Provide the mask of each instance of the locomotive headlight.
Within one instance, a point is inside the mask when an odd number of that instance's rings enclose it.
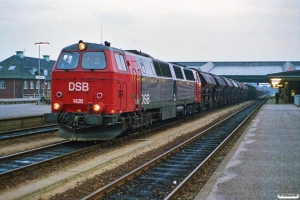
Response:
[[[92,108],[95,113],[101,113],[104,109],[104,104],[99,102],[100,103],[97,103],[93,104]]]
[[[53,106],[54,109],[57,110],[61,107],[60,106],[58,103],[54,103]]]
[[[78,44],[78,49],[81,51],[86,50],[87,46],[81,39]]]
[[[93,109],[95,112],[99,112],[101,110],[101,106],[97,104],[94,104]]]
[[[53,110],[57,112],[58,111],[60,111],[63,107],[63,103],[61,102],[54,102],[52,106]]]

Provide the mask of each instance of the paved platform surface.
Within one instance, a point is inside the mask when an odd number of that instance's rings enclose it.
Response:
[[[3,105],[12,104],[21,104],[32,103],[36,103],[38,100],[38,98],[2,98],[4,99],[0,99],[0,105],[5,104]]]
[[[26,103],[28,104],[16,104],[4,105],[0,105],[0,120],[2,119],[17,118],[29,116],[37,116],[45,114],[43,113],[47,113],[51,112],[51,106],[49,105],[44,104],[36,105],[36,103],[32,104]]]
[[[279,104],[275,104],[275,97],[269,99],[265,105],[264,104],[256,117],[230,152],[223,161],[195,199],[200,200],[204,199],[209,200],[216,200],[253,199],[260,200],[279,199],[277,194],[293,194],[299,197],[300,191],[300,108],[292,104],[286,104],[280,99]]]

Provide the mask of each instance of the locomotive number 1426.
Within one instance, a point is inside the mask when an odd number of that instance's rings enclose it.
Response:
[[[83,104],[84,100],[83,102],[83,99],[73,99],[73,103],[78,104]]]

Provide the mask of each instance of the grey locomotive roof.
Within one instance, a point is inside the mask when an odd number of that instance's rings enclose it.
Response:
[[[123,51],[131,52],[131,53],[143,56],[151,58],[154,58],[148,54],[145,53],[137,50],[125,50]]]
[[[103,45],[104,44],[100,44],[84,42],[87,46],[87,49],[86,50],[94,51],[97,50],[102,50],[100,51],[107,50],[111,50],[109,49],[116,51],[121,52],[122,50],[112,47]],[[78,43],[74,43],[76,44],[73,44],[63,48],[62,51],[77,51],[78,49]]]

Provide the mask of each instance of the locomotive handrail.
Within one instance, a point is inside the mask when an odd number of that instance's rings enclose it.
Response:
[[[140,74],[141,77],[142,78],[143,77],[140,69],[136,70],[141,73]],[[140,90],[142,87],[142,79],[141,79],[140,84]],[[137,87],[136,88],[136,94],[138,94]],[[137,98],[137,95],[136,96]]]

